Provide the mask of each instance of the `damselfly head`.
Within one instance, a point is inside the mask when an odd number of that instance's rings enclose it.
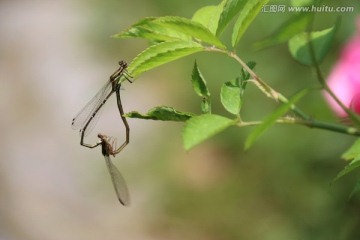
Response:
[[[99,135],[97,135],[100,140],[103,140],[107,138],[107,136],[103,134],[99,133],[97,134]]]
[[[119,62],[120,67],[125,68],[127,68],[127,63],[125,61],[121,60]]]

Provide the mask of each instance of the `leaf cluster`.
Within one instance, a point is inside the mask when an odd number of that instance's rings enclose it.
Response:
[[[135,57],[128,67],[129,75],[137,77],[147,71],[162,65],[198,52],[215,52],[225,54],[239,63],[241,70],[234,79],[225,79],[222,85],[219,98],[223,107],[232,117],[221,116],[213,113],[211,107],[211,91],[207,88],[207,83],[196,61],[194,65],[191,77],[191,83],[194,91],[200,98],[200,113],[193,113],[180,111],[168,106],[161,106],[155,107],[144,114],[134,111],[125,115],[126,117],[150,120],[185,122],[183,132],[183,142],[185,149],[189,149],[232,126],[241,127],[252,125],[257,125],[245,141],[245,149],[249,148],[264,132],[276,123],[297,124],[360,136],[360,131],[346,126],[340,126],[316,121],[299,109],[296,104],[309,90],[305,89],[300,91],[288,99],[273,89],[253,71],[256,63],[252,62],[246,63],[236,54],[235,50],[244,34],[268,0],[223,0],[217,5],[206,6],[196,11],[191,19],[176,16],[150,17],[142,19],[123,31],[112,36],[117,39],[130,38],[141,38],[149,41],[149,46]],[[339,19],[329,28],[316,31],[312,31],[314,13],[296,13],[269,36],[255,43],[253,47],[258,50],[280,44],[287,43],[290,55],[299,63],[314,68],[322,88],[328,90],[320,70],[319,65],[325,58],[330,49],[336,32],[340,25]],[[262,121],[244,122],[241,117],[241,112],[244,101],[243,97],[248,83],[252,83],[267,96],[279,103],[279,107]],[[350,164],[334,179],[337,180],[360,166],[359,143],[356,143],[356,147],[344,155],[347,160],[351,160]],[[221,38],[225,28],[229,28],[232,23],[231,40],[231,46],[226,46]],[[297,117],[290,117],[285,114],[291,112]],[[320,4],[320,0],[313,3]]]
[[[225,0],[217,5],[204,7],[195,12],[191,19],[176,16],[154,17],[150,17],[142,19],[125,30],[112,36],[117,39],[130,38],[141,38],[149,41],[150,46],[138,55],[130,64],[128,70],[131,75],[135,77],[146,71],[179,58],[201,51],[206,51],[210,48],[216,48],[226,50],[227,48],[220,38],[222,32],[236,16],[238,16],[233,29],[233,35],[232,48],[236,47],[244,33],[261,9],[262,5],[267,3],[269,0],[255,0],[251,1],[235,0]]]

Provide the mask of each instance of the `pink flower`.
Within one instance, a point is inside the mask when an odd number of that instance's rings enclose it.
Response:
[[[338,61],[332,70],[327,80],[328,85],[329,87],[344,105],[352,109],[356,113],[360,114],[360,18],[358,18],[357,23],[357,34],[351,39],[347,43],[343,49],[341,53],[340,57]],[[347,115],[343,109],[326,93],[326,98],[328,102],[331,107],[340,117],[344,117]]]

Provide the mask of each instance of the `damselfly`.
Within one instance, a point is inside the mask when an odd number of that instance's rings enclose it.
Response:
[[[109,80],[98,92],[72,120],[72,129],[80,129],[80,133],[81,137],[80,143],[81,145],[89,148],[93,148],[101,144],[100,142],[93,144],[89,144],[84,142],[85,137],[92,129],[96,122],[96,121],[100,114],[99,113],[102,108],[107,101],[114,92],[116,92],[118,109],[119,109],[120,115],[126,130],[126,138],[123,144],[117,149],[113,151],[115,155],[120,152],[129,142],[129,135],[130,131],[129,126],[125,117],[123,117],[124,112],[122,106],[121,102],[120,93],[121,84],[118,80],[123,77],[130,82],[130,77],[126,70],[128,64],[124,61],[119,61],[119,68],[110,76]]]
[[[98,134],[99,140],[100,138],[99,144],[101,144],[102,148],[102,153],[105,159],[106,164],[108,168],[111,178],[117,197],[121,204],[125,205],[123,206],[128,206],[130,203],[130,199],[128,189],[125,180],[122,176],[120,172],[112,162],[110,158],[110,154],[111,155],[115,156],[116,152],[117,151],[113,149],[116,148],[115,143],[115,139],[112,138],[102,134]]]

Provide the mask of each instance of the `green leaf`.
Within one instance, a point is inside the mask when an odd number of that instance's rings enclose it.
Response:
[[[220,96],[221,102],[225,109],[229,112],[235,115],[239,116],[242,105],[243,104],[242,97],[245,91],[246,86],[248,81],[247,81],[250,77],[250,75],[243,67],[240,72],[240,76],[237,78],[231,81],[227,82],[222,85]],[[251,61],[246,64],[251,69],[255,68],[256,63]]]
[[[241,100],[241,90],[240,86],[235,84],[231,82],[227,82],[222,85],[221,92],[220,97],[221,95],[221,102],[225,109],[229,112],[233,114],[238,115],[240,111],[242,103]]]
[[[354,142],[354,143],[342,156],[342,158],[348,161],[352,160],[356,158],[360,158],[360,139],[359,139]]]
[[[181,40],[188,41],[192,38],[187,35],[174,30],[170,28],[167,28],[156,23],[155,20],[158,18],[152,17],[148,17],[150,18],[145,18],[134,24],[129,28],[124,31],[114,35],[111,37],[118,38],[142,38],[147,39],[151,41],[170,41]]]
[[[162,17],[157,19],[153,21],[162,26],[179,32],[200,41],[210,44],[222,49],[226,49],[225,45],[208,29],[201,24],[199,23],[186,18],[178,17]]]
[[[155,41],[177,41],[181,40],[186,41],[190,41],[191,39],[195,39],[222,49],[226,48],[224,44],[215,36],[214,32],[215,22],[217,25],[217,21],[215,21],[214,16],[208,16],[208,26],[210,23],[210,29],[207,28],[199,22],[201,17],[204,18],[200,21],[205,21],[205,14],[204,12],[202,16],[199,14],[196,21],[185,18],[172,16],[168,16],[156,18],[146,18],[141,20],[133,25],[128,29],[113,36],[113,37],[118,38],[133,38],[137,37]],[[220,4],[219,6],[215,6],[218,12],[222,11]],[[215,14],[215,9],[213,9],[213,14]],[[208,11],[206,14],[211,14]],[[213,32],[210,30],[213,29]]]
[[[220,132],[233,125],[237,123],[235,121],[218,115],[208,114],[203,115],[195,116],[188,120],[185,124],[183,131],[183,143],[186,150],[188,150]]]
[[[244,33],[249,26],[255,18],[262,8],[269,0],[254,0],[250,1],[246,1],[246,3],[243,8],[234,26],[232,36],[232,46],[235,47],[238,43]]]
[[[153,21],[156,18],[152,17],[148,17],[140,20],[136,23],[132,25],[127,29],[118,33],[113,35],[112,37],[115,38],[135,38],[139,37],[141,38],[143,37],[143,33],[142,29],[145,28],[145,30],[149,22]],[[149,30],[145,32],[150,32]],[[146,38],[145,36],[144,38]]]
[[[243,67],[240,72],[240,75],[239,79],[236,80],[240,82],[236,84],[240,86],[240,93],[241,99],[244,93],[248,82],[247,80],[249,80],[251,76]],[[255,68],[256,64],[256,62],[250,61],[247,64],[248,67],[253,70]]]
[[[153,45],[146,49],[137,56],[130,64],[128,68],[129,73],[134,77],[144,72],[161,65],[191,54],[204,50],[203,46],[195,42],[189,41],[174,41],[172,42],[164,42],[154,45]]]
[[[223,10],[220,16],[216,35],[219,36],[225,28],[230,22],[243,8],[246,2],[245,0],[227,0],[223,8]]]
[[[194,116],[194,114],[187,112],[183,112],[173,109],[175,108],[164,106],[158,106],[160,107],[155,107],[149,110],[148,113],[144,114],[139,113],[135,111],[130,112],[124,115],[125,117],[151,120],[172,121],[178,121],[182,122],[186,121],[192,117]]]
[[[333,179],[332,183],[333,183],[338,180],[342,177],[348,174],[353,171],[359,167],[360,167],[360,158],[356,158],[348,164],[343,170],[339,172],[337,176]]]
[[[192,85],[194,90],[198,96],[203,97],[210,97],[210,93],[207,87],[206,82],[199,69],[195,60],[194,67],[192,73]]]
[[[321,63],[330,49],[337,27],[338,23],[332,27],[321,31],[317,31],[311,32],[310,37],[314,51],[315,58],[317,63]],[[309,34],[304,32],[297,35],[290,39],[288,44],[289,50],[293,58],[299,62],[305,65],[313,65],[313,61],[310,52],[309,43]]]
[[[220,13],[221,14],[223,10],[223,6],[225,5],[226,1],[227,0],[223,0],[219,5],[213,6],[206,6],[196,11],[192,18],[192,20],[201,24],[207,28],[215,35],[216,33],[220,17]]]
[[[191,78],[193,88],[197,95],[201,97],[202,97],[201,107],[202,113],[211,113],[211,106],[210,93],[206,84],[206,82],[199,69],[195,60],[194,67],[192,73],[192,80]]]
[[[313,14],[305,13],[300,13],[302,14],[297,14],[292,17],[281,25],[272,35],[262,40],[257,42],[254,44],[254,48],[259,50],[260,49],[276,45],[287,41],[292,37],[299,33],[304,31],[312,20]]]
[[[295,103],[299,100],[307,93],[307,89],[305,89],[299,92],[291,98],[290,98],[288,102],[282,105],[278,108],[269,116],[259,125],[252,131],[246,140],[245,145],[245,149],[249,149],[254,142],[269,128],[274,124],[275,124],[276,120],[282,116],[292,108]]]

